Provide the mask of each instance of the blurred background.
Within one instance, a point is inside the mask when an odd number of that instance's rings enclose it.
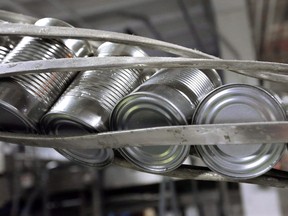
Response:
[[[213,216],[244,215],[249,216],[266,215],[281,216],[288,215],[288,208],[286,202],[288,197],[287,190],[242,184],[219,182],[197,181],[164,178],[159,176],[113,166],[100,170],[79,166],[67,160],[52,149],[31,148],[2,143],[0,154],[0,215],[11,215],[32,216],[36,215],[51,216],[65,215],[74,216],[147,216],[166,215]],[[61,19],[77,27],[114,31],[162,40],[202,51],[226,59],[245,59],[286,62],[288,50],[288,1],[280,0],[120,0],[0,0],[0,9],[32,16],[39,18],[50,17]],[[221,72],[221,77],[225,83],[246,83],[263,86],[274,90],[282,99],[286,107],[288,103],[288,88],[283,84],[269,82],[230,73]],[[287,156],[276,166],[284,170],[288,170]],[[191,158],[185,162],[202,165],[198,158]],[[155,51],[148,51],[150,55],[158,55],[162,54]]]

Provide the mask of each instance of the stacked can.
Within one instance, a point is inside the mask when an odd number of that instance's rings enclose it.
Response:
[[[33,74],[16,76],[0,79],[0,130],[15,132],[29,132],[36,133],[38,129],[38,124],[40,119],[49,109],[60,95],[67,87],[76,74],[75,72],[61,73],[53,72],[49,73]],[[21,61],[53,59],[56,58],[71,58],[75,56],[86,56],[90,51],[89,45],[85,41],[68,39],[64,40],[44,39],[28,37],[24,37],[8,55],[3,59],[3,63],[17,62]],[[71,27],[70,25],[60,20],[49,18],[45,18],[37,21],[34,25],[43,26],[66,26]]]
[[[193,124],[211,124],[249,122],[282,121],[286,120],[285,112],[275,96],[261,88],[253,86],[241,84],[232,84],[218,88],[205,97],[198,106],[193,117]],[[194,146],[201,157],[208,167],[218,173],[231,178],[246,179],[256,177],[266,172],[273,167],[280,158],[285,148],[284,144],[251,144],[247,145],[212,145]]]
[[[120,101],[115,108],[111,116],[111,129],[116,130],[135,129],[151,127],[175,125],[186,125],[191,119],[196,106],[202,98],[216,87],[220,85],[221,81],[219,75],[213,70],[203,72],[197,69],[165,69],[157,73],[138,88],[131,94]],[[132,147],[119,149],[120,153],[129,161],[142,170],[153,173],[162,173],[171,171],[179,167],[189,154],[190,146],[178,146]]]
[[[65,92],[47,114],[43,117],[42,122],[43,129],[47,134],[62,135],[76,135],[103,132],[109,130],[109,117],[114,107],[118,101],[131,92],[144,81],[144,76],[141,70],[129,69],[115,69],[111,70],[100,70],[86,71],[79,74]],[[101,168],[111,163],[114,157],[114,153],[112,149],[92,149],[86,150],[58,149],[59,152],[69,159],[83,165]],[[144,57],[146,55],[140,48],[106,42],[98,47],[98,57],[113,56],[123,56]]]

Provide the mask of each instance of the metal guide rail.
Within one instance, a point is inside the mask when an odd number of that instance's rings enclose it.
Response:
[[[107,41],[159,50],[179,56],[177,57],[106,57],[100,58],[96,57],[29,61],[0,64],[0,77],[55,71],[61,73],[97,69],[132,68],[181,68],[218,69],[229,70],[244,75],[261,79],[282,82],[288,82],[288,64],[268,62],[229,60],[223,60],[196,50],[165,42],[142,37],[98,30],[63,27],[38,26],[27,24],[32,22],[33,18],[20,15],[0,11],[0,17],[11,17],[18,22],[22,19],[25,24],[5,23],[0,23],[0,36],[26,36],[46,38],[63,38],[84,39],[92,41]],[[53,136],[0,132],[0,141],[30,146],[71,149],[114,148],[137,146],[170,145],[239,145],[263,143],[288,143],[288,122],[267,122],[245,123],[198,125],[160,127],[93,134],[77,136]],[[213,172],[207,168],[183,165],[176,170],[162,174],[173,177],[201,180],[221,181],[244,182],[269,186],[288,188],[288,175],[285,171],[272,170],[261,176],[247,180],[237,180],[224,177]],[[116,157],[114,163],[120,166],[137,169],[122,158]]]

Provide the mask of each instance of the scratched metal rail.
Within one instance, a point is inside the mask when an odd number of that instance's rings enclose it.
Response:
[[[79,71],[95,69],[130,68],[175,68],[186,67],[204,69],[222,69],[252,77],[280,82],[288,82],[288,64],[268,62],[228,60],[221,59],[196,50],[157,40],[136,36],[104,31],[88,29],[59,27],[42,27],[31,25],[33,18],[0,10],[0,17],[12,22],[19,22],[0,24],[0,35],[27,36],[47,38],[71,38],[86,39],[92,41],[109,41],[159,50],[174,54],[179,57],[145,57],[141,58],[125,57],[109,57],[99,58],[95,57],[83,58],[30,61],[5,64],[0,64],[0,77],[24,74],[57,71],[64,73],[68,71]],[[0,132],[0,141],[25,145],[42,147],[87,149],[96,148],[116,148],[134,146],[163,145],[196,145],[231,144],[236,145],[258,143],[288,143],[288,122],[258,122],[254,123],[220,124],[208,125],[173,126],[132,130],[83,135],[81,136],[66,137],[23,134]],[[196,167],[183,164],[180,168],[164,175],[182,178],[200,180],[223,181],[244,182],[269,186],[288,188],[288,173],[281,171],[273,170],[257,178],[246,180],[233,180],[217,174],[204,167]],[[114,163],[120,166],[137,169],[122,158],[116,158]],[[21,20],[25,24],[18,24]]]

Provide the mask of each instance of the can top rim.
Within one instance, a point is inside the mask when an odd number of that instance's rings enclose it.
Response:
[[[71,114],[64,112],[60,111],[62,112],[56,111],[58,112],[50,112],[43,116],[42,120],[41,118],[42,131],[46,133],[47,134],[60,135],[58,129],[63,126],[68,125],[66,126],[72,125],[76,127],[74,128],[75,130],[77,125],[79,128],[79,132],[84,131],[88,133],[99,132],[96,130],[90,125],[78,118],[76,118]],[[77,135],[79,134],[74,134]]]
[[[146,171],[146,172],[158,174],[159,173],[164,173],[169,172],[176,169],[177,168],[182,164],[189,154],[190,150],[190,146],[186,145],[187,146],[168,146],[169,150],[167,150],[164,154],[164,152],[160,155],[156,155],[148,154],[148,153],[144,151],[146,150],[142,151],[143,148],[133,147],[129,147],[118,149],[118,150],[125,159],[131,162],[135,166],[142,170]],[[157,148],[157,146],[156,146],[152,147],[151,148]]]
[[[279,110],[283,116],[284,120],[286,118],[286,114],[283,108],[283,106],[278,97],[274,94],[264,88],[247,84],[236,84],[232,83],[234,84],[226,84],[219,87],[210,92],[208,95],[206,95],[198,105],[193,115],[192,119],[192,123],[196,123],[194,121],[196,120],[196,116],[198,116],[200,111],[201,111],[203,104],[204,104],[215,95],[224,90],[234,88],[249,88],[254,89],[257,91],[263,92],[265,94],[273,100],[273,103],[275,103],[275,105],[280,107]]]
[[[112,149],[98,149],[101,153],[102,158],[98,157],[97,157],[94,159],[90,159],[84,158],[80,156],[75,154],[67,149],[54,149],[57,151],[65,157],[70,160],[73,161],[78,164],[81,165],[98,168],[103,168],[107,166],[113,162],[114,158],[114,153]]]
[[[262,88],[245,84],[229,84],[216,89],[204,98],[196,109],[193,117],[192,123],[197,124],[230,123],[240,122],[273,121],[282,121],[286,120],[286,115],[281,105],[274,95]],[[256,144],[258,145],[235,146],[224,146],[220,145],[204,146],[195,146],[196,150],[208,167],[217,172],[230,178],[246,179],[255,177],[264,173],[273,167],[277,163],[285,149],[285,145],[283,144],[276,145],[262,144]]]
[[[88,41],[84,40],[74,39],[60,39],[64,44],[67,48],[68,48],[73,52],[75,56],[79,57],[83,57],[88,56],[93,54],[93,50],[91,46]],[[64,21],[54,18],[45,17],[47,18],[38,19],[35,23],[36,26],[52,26],[65,27],[69,27],[74,28],[72,25]]]
[[[97,50],[98,55],[99,57],[116,56],[123,56],[142,57],[146,57],[147,55],[140,47],[136,46],[131,46],[124,44],[115,43],[109,42],[105,42],[99,46]]]
[[[0,110],[1,114],[6,113],[5,115],[8,119],[10,114],[12,119],[13,116],[14,120],[13,123],[17,123],[21,128],[25,128],[26,131],[25,132],[33,133],[37,133],[37,129],[36,124],[35,124],[31,121],[17,109],[13,106],[9,104],[2,100],[0,100]],[[3,120],[2,118],[0,122]],[[10,121],[11,123],[11,118]]]
[[[187,121],[181,112],[170,102],[166,99],[158,95],[148,92],[135,92],[123,98],[114,108],[110,117],[110,126],[112,130],[122,130],[126,128],[126,127],[123,128],[122,122],[132,118],[134,113],[145,109],[153,110],[160,114],[164,119],[169,121],[170,123],[175,125],[180,124],[187,124]],[[168,116],[171,118],[169,119],[165,118]],[[171,113],[176,114],[171,116]],[[149,98],[151,100],[146,100]],[[132,110],[134,112],[129,112]],[[164,113],[160,113],[160,111]],[[136,120],[138,119],[133,119]]]

